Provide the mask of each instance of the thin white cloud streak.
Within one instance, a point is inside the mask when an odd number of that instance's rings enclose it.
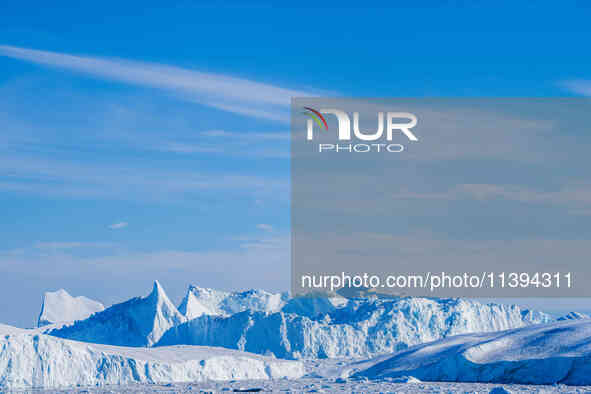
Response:
[[[115,230],[124,228],[128,226],[128,223],[126,222],[117,222],[119,223],[115,223],[108,226],[109,229]]]
[[[159,145],[153,144],[145,147],[148,149],[161,152],[187,155],[196,154],[213,154],[221,156],[229,156],[241,158],[266,159],[290,159],[289,145],[282,149],[279,147],[265,147],[257,146],[254,149],[247,147],[243,144],[222,144],[218,147],[209,146],[205,146],[201,144],[189,143],[167,142]]]
[[[591,81],[587,80],[572,80],[566,81],[561,83],[561,86],[574,93],[579,94],[585,96],[591,96]]]
[[[140,266],[143,273],[158,278],[172,270],[183,273],[178,277],[187,278],[194,278],[205,283],[215,280],[219,284],[224,281],[225,287],[241,289],[246,282],[250,286],[270,288],[276,287],[279,282],[285,290],[289,287],[290,236],[285,235],[273,237],[264,237],[240,240],[236,239],[233,246],[223,249],[201,250],[175,250],[167,249],[142,252],[123,250],[116,248],[94,257],[77,256],[68,248],[57,249],[53,253],[40,255],[35,247],[20,249],[17,254],[14,250],[0,251],[0,270],[7,272],[30,272],[33,266],[36,272],[45,275],[53,275],[57,272],[67,272],[77,277],[112,275],[114,268],[118,275],[124,276],[136,272]],[[232,278],[228,277],[227,272],[236,272]]]
[[[555,191],[541,191],[519,186],[511,185],[479,184],[462,184],[446,191],[429,193],[401,193],[392,195],[398,199],[441,199],[445,200],[462,199],[468,197],[479,200],[496,199],[504,199],[522,202],[539,203],[591,203],[591,185],[578,184],[565,186],[559,190]]]
[[[315,175],[311,174],[306,178],[310,183],[307,188],[315,192],[309,193],[300,188],[297,198],[300,209],[313,210],[317,212],[359,215],[359,207],[363,206],[365,215],[391,215],[394,209],[407,208],[415,203],[419,207],[432,201],[462,201],[466,202],[487,201],[494,203],[490,209],[498,209],[506,213],[507,207],[502,207],[496,203],[501,201],[516,202],[530,207],[537,206],[545,206],[563,210],[570,215],[591,215],[591,183],[586,180],[578,181],[568,180],[551,188],[547,187],[513,184],[501,184],[471,183],[437,186],[428,189],[424,186],[417,186],[401,178],[399,187],[385,192],[375,194],[371,204],[367,205],[365,195],[360,193],[343,196],[339,199],[332,198],[334,189],[342,188],[344,184],[348,185],[355,184],[358,190],[369,190],[373,186],[374,178],[370,177],[346,175],[338,176],[331,176],[331,189],[327,192],[322,188],[326,178],[323,173]],[[522,206],[514,206],[516,216],[520,214]],[[317,194],[317,190],[322,190],[322,198]]]
[[[273,226],[268,224],[257,224],[257,229],[264,231],[269,232],[273,231]]]
[[[589,215],[591,211],[589,207],[591,204],[591,185],[587,184],[577,183],[562,186],[559,190],[551,191],[536,190],[531,188],[513,185],[479,184],[461,184],[447,190],[430,192],[399,192],[390,196],[397,200],[403,199],[414,200],[460,200],[464,199],[475,200],[494,200],[499,199],[524,203],[535,204],[544,204],[569,207],[574,207],[568,213],[574,215]]]
[[[237,132],[221,130],[211,130],[199,133],[202,138],[198,139],[179,139],[175,141],[163,140],[152,141],[144,146],[146,148],[163,152],[168,152],[182,154],[193,154],[198,153],[264,158],[289,158],[290,153],[289,148],[290,135],[289,131],[281,132]]]
[[[112,243],[104,242],[57,242],[38,242],[33,245],[34,249],[45,250],[68,250],[80,248],[105,248],[114,246]]]
[[[10,46],[0,45],[0,55],[33,63],[72,71],[93,76],[98,78],[154,88],[176,93],[185,99],[233,113],[285,122],[289,121],[286,111],[292,97],[310,96],[305,92],[282,88],[267,84],[220,74],[206,73],[174,66],[112,58],[105,58],[75,55]]]
[[[181,153],[185,154],[202,153],[216,153],[221,154],[226,153],[222,148],[203,146],[203,144],[194,144],[174,142],[165,142],[167,143],[156,145],[158,144],[150,145],[146,146],[152,149],[164,152]]]
[[[109,198],[120,200],[182,200],[185,194],[194,195],[195,192],[204,193],[221,197],[237,194],[259,199],[264,196],[283,196],[287,201],[288,195],[288,179],[283,177],[271,177],[246,174],[220,173],[211,173],[169,168],[158,170],[110,165],[105,165],[44,159],[5,156],[0,158],[0,191],[6,191],[37,194],[51,196]]]
[[[211,101],[206,103],[202,103],[218,109],[243,115],[250,117],[267,119],[284,123],[289,123],[289,113],[283,110],[281,111],[270,111],[258,108],[254,108],[250,106],[246,106],[242,104],[232,104],[217,102],[213,102]]]
[[[227,137],[243,139],[260,140],[284,140],[288,141],[291,137],[289,131],[281,132],[248,132],[244,133],[240,132],[234,132],[222,130],[211,130],[200,133],[201,135],[209,137]]]
[[[559,239],[550,237],[514,238],[506,240],[493,239],[473,240],[452,239],[417,233],[402,236],[382,233],[353,233],[343,235],[331,234],[321,239],[310,234],[305,244],[311,255],[317,256],[319,261],[329,261],[334,258],[334,250],[347,250],[342,245],[349,245],[349,251],[359,251],[352,245],[360,245],[359,240],[363,240],[363,250],[371,254],[375,258],[381,256],[391,261],[392,251],[396,251],[396,261],[400,263],[397,267],[401,273],[405,269],[416,272],[417,268],[436,260],[439,266],[455,272],[473,271],[475,267],[494,267],[499,271],[515,269],[517,262],[524,273],[534,266],[552,268],[563,265],[562,269],[567,270],[564,261],[565,257],[572,261],[585,261],[591,250],[590,239]],[[339,261],[340,267],[346,271],[348,267],[359,267],[359,255],[352,253],[341,253]],[[576,266],[571,264],[571,268]]]
[[[570,215],[583,216],[591,216],[591,209],[571,209],[573,210],[569,210],[568,212]]]

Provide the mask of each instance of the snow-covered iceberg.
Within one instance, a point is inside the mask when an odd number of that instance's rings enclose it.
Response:
[[[37,327],[53,324],[61,324],[86,319],[94,313],[102,311],[106,308],[101,303],[83,296],[73,297],[63,289],[52,292],[44,292],[42,307],[38,318]]]
[[[583,313],[577,312],[569,312],[569,313],[558,318],[557,317],[557,321],[574,320],[590,319],[591,317],[588,315]]]
[[[279,311],[287,301],[288,297],[288,293],[270,293],[263,290],[254,289],[242,292],[227,292],[194,286],[190,286],[186,295],[179,306],[179,311],[189,319],[192,319],[203,315],[222,316],[227,316],[248,310],[270,313]]]
[[[291,300],[281,312],[269,313],[247,311],[224,317],[204,315],[170,328],[155,346],[183,344],[223,347],[262,354],[272,354],[279,358],[297,359],[302,358],[365,357],[398,351],[414,345],[464,333],[496,331],[520,327],[530,324],[550,322],[551,316],[507,305],[487,304],[460,299],[401,298],[403,299],[388,299],[351,300],[344,305],[329,301],[318,302],[323,308],[305,307],[305,304],[315,304],[314,300],[299,301],[295,306]],[[324,308],[327,313],[316,313]]]
[[[160,284],[155,280],[152,292],[146,297],[138,297],[119,304],[114,305],[81,321],[77,321],[71,325],[51,330],[48,334],[63,338],[87,342],[123,346],[151,346],[159,340],[164,333],[170,328],[186,321],[185,317],[181,314],[167,296]]]
[[[572,385],[591,385],[591,320],[583,319],[536,325],[500,332],[462,335],[416,346],[393,355],[383,356],[355,366],[362,369],[353,376],[376,379],[413,376],[423,381],[480,382],[526,384],[551,384],[560,383]]]
[[[179,346],[156,348],[131,348],[85,343],[67,340],[41,334],[29,334],[24,330],[0,326],[0,391],[6,389],[55,388],[81,386],[120,385],[134,383],[156,383],[201,382],[208,380],[272,379],[286,378],[295,379],[305,375],[304,366],[299,362],[282,360],[226,349],[189,346]]]

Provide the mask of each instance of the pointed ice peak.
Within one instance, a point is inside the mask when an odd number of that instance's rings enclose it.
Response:
[[[164,304],[168,305],[173,306],[164,289],[160,283],[155,279],[151,293],[144,298],[147,300],[151,300],[158,305],[164,305]]]
[[[148,304],[152,305],[153,311],[156,315],[163,314],[169,316],[178,316],[182,317],[175,305],[171,302],[163,288],[157,280],[155,280],[153,286],[152,292],[144,299],[149,302]]]
[[[153,288],[152,291],[148,297],[154,297],[159,299],[163,297],[166,297],[166,294],[163,288],[158,281],[159,280],[155,280],[153,284]]]
[[[83,321],[76,322],[76,324],[51,331],[50,335],[82,341],[124,346],[151,346],[170,328],[186,321],[186,319],[169,299],[159,282],[155,281],[151,293],[144,297],[137,297],[111,307]]]

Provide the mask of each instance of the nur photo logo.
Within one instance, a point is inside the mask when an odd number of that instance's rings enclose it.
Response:
[[[332,108],[328,109],[316,109],[309,107],[303,107],[302,115],[308,116],[306,138],[309,142],[315,140],[314,125],[321,131],[328,132],[329,128],[324,114],[334,115],[337,120],[337,137],[339,141],[364,141],[360,143],[343,144],[339,143],[318,143],[318,152],[341,152],[362,153],[374,151],[380,152],[385,151],[393,153],[398,153],[404,151],[404,145],[397,143],[391,143],[396,135],[403,135],[410,141],[417,143],[418,139],[411,129],[416,126],[418,121],[416,115],[406,112],[377,112],[378,123],[376,131],[361,131],[359,124],[359,112],[353,112],[353,124],[351,128],[351,120],[348,113],[342,110]]]

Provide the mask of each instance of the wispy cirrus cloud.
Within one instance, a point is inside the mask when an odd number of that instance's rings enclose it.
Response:
[[[268,232],[272,232],[273,230],[273,226],[269,224],[257,224],[257,229]]]
[[[201,133],[201,135],[209,137],[228,137],[241,139],[260,140],[289,140],[290,136],[289,131],[279,132],[249,132],[245,133],[241,132],[236,132],[221,130],[210,130]]]
[[[513,201],[531,204],[543,204],[569,207],[573,207],[568,212],[575,215],[587,215],[591,214],[591,185],[583,183],[565,184],[561,188],[552,191],[540,190],[522,186],[514,185],[480,184],[460,184],[446,190],[427,192],[399,192],[390,196],[397,200],[459,200],[463,199],[478,200],[504,200]]]
[[[288,180],[284,177],[270,177],[244,173],[200,171],[188,169],[172,168],[164,168],[157,170],[140,166],[118,165],[114,163],[107,164],[28,157],[5,156],[0,158],[0,191],[42,195],[52,197],[62,197],[83,198],[87,197],[123,200],[164,201],[181,200],[186,196],[193,196],[197,193],[202,196],[211,195],[221,197],[235,195],[250,196],[257,199],[263,196],[281,196],[288,198]]]
[[[591,80],[585,80],[580,79],[576,80],[570,80],[562,82],[560,85],[569,91],[578,94],[586,96],[591,96]]]
[[[266,158],[289,158],[289,145],[290,135],[289,131],[279,132],[240,132],[220,130],[209,130],[204,132],[199,133],[199,138],[192,138],[178,139],[174,141],[164,140],[158,142],[154,141],[145,145],[146,148],[163,152],[183,154],[210,154]]]
[[[291,97],[310,96],[306,92],[278,87],[268,84],[221,74],[200,72],[196,70],[167,65],[114,58],[106,58],[75,55],[3,45],[0,45],[0,55],[29,62],[89,75],[98,78],[136,85],[151,87],[176,94],[183,99],[237,114],[283,122],[289,122],[288,109]]]
[[[49,242],[37,242],[33,245],[35,249],[42,250],[70,250],[80,248],[101,248],[112,247],[113,244],[106,242],[60,242],[53,241]]]
[[[118,223],[114,223],[108,226],[109,229],[115,230],[124,228],[128,226],[128,223],[126,222],[116,222]]]

